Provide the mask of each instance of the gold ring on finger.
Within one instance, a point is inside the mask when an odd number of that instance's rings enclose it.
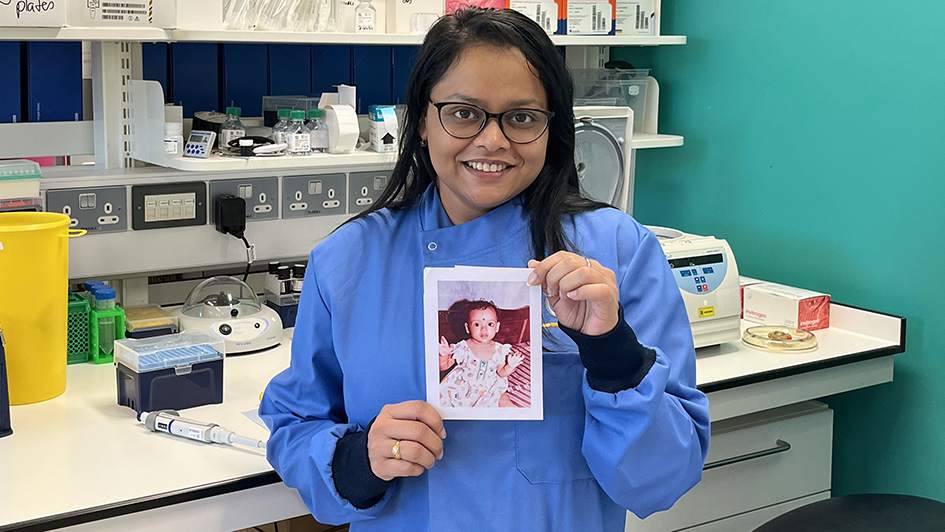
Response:
[[[400,460],[402,459],[400,451],[401,440],[396,440],[393,446],[392,450],[392,454],[394,459]]]

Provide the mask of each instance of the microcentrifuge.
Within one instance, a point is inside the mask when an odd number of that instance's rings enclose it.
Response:
[[[685,304],[696,348],[714,345],[731,341],[738,341],[740,337],[740,312],[741,306],[738,271],[733,252],[726,241],[712,236],[699,236],[664,227],[647,226],[659,240]]]
[[[226,355],[246,354],[259,351],[279,345],[283,339],[283,325],[278,313],[260,302],[253,289],[241,280],[228,276],[216,276],[203,281],[189,294],[182,307],[177,311],[181,330],[197,329],[225,341]]]

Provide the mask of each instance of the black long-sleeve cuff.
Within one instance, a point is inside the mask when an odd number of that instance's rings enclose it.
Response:
[[[582,362],[587,371],[587,380],[590,387],[600,392],[613,393],[636,387],[645,377],[656,360],[656,352],[640,344],[633,330],[625,320],[622,306],[618,311],[618,322],[613,330],[598,336],[589,336],[559,324],[559,328],[577,344]]]
[[[366,509],[378,503],[394,481],[385,481],[376,476],[371,469],[367,448],[367,435],[374,421],[373,419],[363,431],[350,432],[338,440],[331,466],[335,487],[339,495],[350,502],[353,506],[359,509]]]

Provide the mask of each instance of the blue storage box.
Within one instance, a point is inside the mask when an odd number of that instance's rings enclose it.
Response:
[[[151,412],[166,409],[179,410],[209,404],[223,403],[223,368],[225,348],[224,341],[198,331],[185,331],[181,333],[150,338],[117,340],[114,351],[116,368],[118,403],[140,412]]]
[[[266,305],[276,311],[280,317],[284,328],[289,328],[294,327],[297,318],[299,307],[298,303],[281,305],[268,299]]]

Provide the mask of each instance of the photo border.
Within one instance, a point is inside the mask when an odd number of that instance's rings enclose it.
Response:
[[[440,406],[439,383],[439,358],[438,281],[520,282],[524,284],[532,270],[527,268],[497,268],[459,266],[451,268],[424,268],[424,331],[426,399],[441,415],[443,419],[470,420],[543,420],[543,386],[541,333],[542,329],[541,292],[539,286],[529,287],[528,293],[529,317],[529,337],[531,390],[529,407],[504,408],[478,407],[444,407]]]

